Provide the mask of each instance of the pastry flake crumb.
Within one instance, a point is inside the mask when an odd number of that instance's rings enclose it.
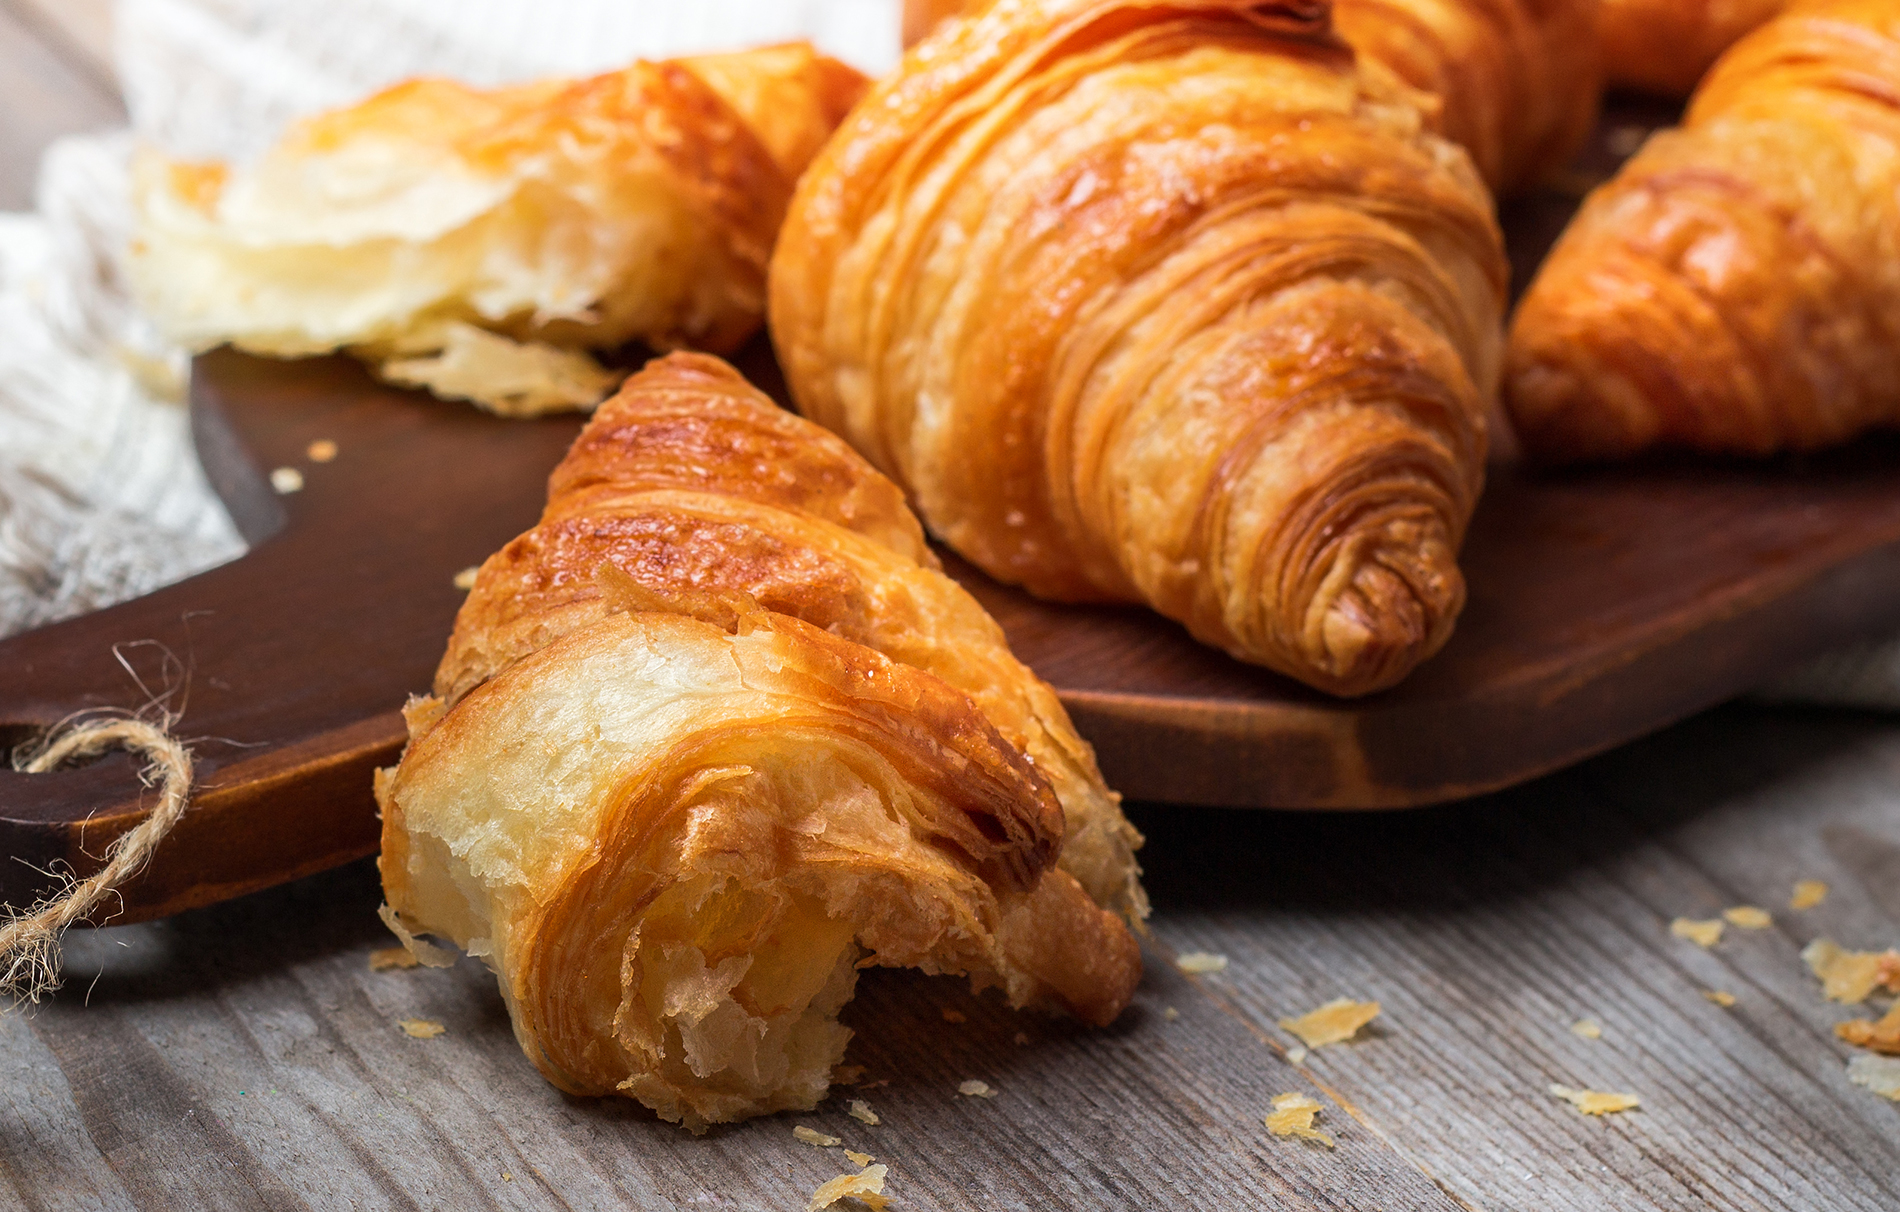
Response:
[[[945,1023],[958,1024],[967,1023],[967,1016],[961,1012],[950,1008],[945,1008],[940,1012]]]
[[[866,1166],[856,1175],[841,1175],[820,1185],[809,1200],[806,1212],[820,1212],[847,1198],[856,1199],[875,1212],[888,1206],[889,1200],[882,1193],[888,1167],[880,1163]]]
[[[1296,1065],[1303,1065],[1309,1054],[1309,1048],[1297,1045],[1287,1050],[1286,1057],[1289,1063]]]
[[[865,1100],[859,1099],[851,1099],[849,1105],[848,1114],[853,1118],[870,1126],[875,1126],[882,1122],[880,1118]]]
[[[406,1035],[419,1039],[427,1039],[439,1036],[446,1032],[446,1027],[438,1021],[416,1018],[401,1019],[398,1025]]]
[[[310,443],[306,448],[306,456],[311,462],[322,464],[331,462],[337,457],[339,450],[337,443],[330,439],[318,439]]]
[[[409,969],[417,967],[420,961],[404,946],[374,949],[367,958],[369,967],[373,972],[391,969]]]
[[[1900,1102],[1900,1059],[1869,1054],[1856,1055],[1847,1065],[1847,1074],[1850,1081],[1886,1098]]]
[[[1801,954],[1810,969],[1823,983],[1823,992],[1828,999],[1850,1004],[1859,1004],[1876,989],[1883,986],[1892,992],[1900,992],[1900,953],[1890,949],[1884,952],[1855,952],[1846,950],[1830,938],[1820,938],[1809,944]]]
[[[269,475],[269,481],[274,491],[280,495],[287,495],[301,491],[304,486],[304,477],[297,468],[285,466],[273,469]]]
[[[1671,922],[1670,931],[1672,935],[1686,939],[1704,948],[1711,948],[1719,942],[1724,929],[1724,922],[1719,919],[1700,920],[1683,917],[1678,917]]]
[[[853,1164],[862,1168],[868,1165],[874,1160],[872,1155],[851,1150],[846,1148],[843,1153]]]
[[[1279,1025],[1295,1035],[1310,1049],[1350,1039],[1379,1014],[1382,1007],[1376,1002],[1357,1002],[1347,998],[1338,998],[1299,1018],[1279,1019]]]
[[[1856,1019],[1837,1024],[1835,1029],[1837,1036],[1854,1046],[1889,1055],[1900,1056],[1900,1001],[1896,1003],[1883,1017],[1877,1020]]]
[[[821,1148],[835,1147],[842,1144],[841,1138],[829,1135],[803,1125],[798,1125],[793,1128],[793,1134],[799,1141]]]
[[[1277,1137],[1298,1137],[1318,1141],[1330,1149],[1335,1147],[1335,1141],[1330,1135],[1313,1127],[1314,1118],[1322,1108],[1322,1104],[1307,1095],[1291,1092],[1275,1097],[1272,1103],[1274,1110],[1264,1117],[1264,1123],[1271,1134]]]
[[[1180,1017],[1180,1013],[1178,1009],[1172,1006],[1168,1006],[1163,1009],[1162,1016],[1165,1021],[1177,1021]]]
[[[1566,1086],[1554,1084],[1548,1088],[1551,1094],[1572,1104],[1581,1114],[1599,1116],[1636,1109],[1640,1106],[1640,1098],[1633,1094],[1574,1089]]]
[[[1570,1029],[1572,1033],[1584,1039],[1593,1040],[1601,1039],[1602,1033],[1602,1027],[1592,1019],[1582,1019],[1572,1024]]]
[[[1732,1007],[1738,1002],[1736,996],[1727,991],[1710,989],[1701,993],[1708,1001],[1725,1008]]]
[[[452,582],[455,588],[466,592],[472,589],[476,582],[479,571],[479,566],[470,566],[457,572],[454,576]]]
[[[1741,929],[1756,930],[1769,928],[1773,924],[1772,917],[1767,911],[1756,906],[1744,905],[1724,909],[1722,916],[1727,922]]]
[[[834,1084],[845,1085],[855,1085],[860,1082],[867,1069],[864,1065],[844,1064],[834,1067],[831,1079]]]
[[[1794,883],[1789,908],[1793,910],[1804,910],[1820,905],[1826,898],[1830,890],[1829,885],[1824,881],[1813,879],[1802,879]]]
[[[961,1082],[958,1088],[959,1095],[970,1097],[994,1098],[997,1092],[984,1081],[972,1079]]]
[[[1206,952],[1190,952],[1177,957],[1176,966],[1181,972],[1191,975],[1198,975],[1216,973],[1226,970],[1229,962],[1227,956]]]

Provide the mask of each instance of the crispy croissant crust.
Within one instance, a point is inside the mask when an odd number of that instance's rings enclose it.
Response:
[[[412,712],[412,738],[400,765],[377,781],[384,826],[381,866],[392,926],[449,937],[495,968],[522,1048],[553,1083],[576,1094],[624,1093],[690,1128],[818,1102],[851,1034],[834,1020],[864,965],[912,966],[1003,986],[1013,1004],[1055,1003],[1094,1023],[1112,1019],[1131,994],[1140,964],[1128,931],[1050,863],[1061,840],[1061,810],[1041,778],[962,695],[938,679],[788,617],[756,611],[737,618],[734,633],[679,614],[612,614],[511,665],[443,713],[439,704]]]
[[[1012,1003],[1057,1006],[1095,1024],[1115,1018],[1140,978],[1139,952],[1125,925],[1054,860],[1089,857],[1110,898],[1141,911],[1130,846],[1137,841],[1049,690],[1010,657],[993,622],[935,568],[898,491],[828,433],[774,407],[716,359],[680,353],[654,363],[602,409],[555,475],[545,519],[484,564],[437,675],[440,696],[411,703],[411,741],[398,768],[378,775],[388,920],[425,960],[449,958],[414,935],[433,932],[483,957],[496,969],[524,1050],[554,1083],[577,1093],[623,1092],[689,1127],[817,1103],[850,1036],[835,1020],[863,965],[914,966],[1002,986]],[[1050,783],[1093,821],[1081,848]],[[913,655],[980,686],[977,697],[902,659]],[[895,660],[855,641],[862,636],[891,646]]]
[[[1596,36],[1597,0],[1335,0],[1335,22],[1341,35],[1358,50],[1391,68],[1409,84],[1437,96],[1442,104],[1439,131],[1468,150],[1489,185],[1503,192],[1534,184],[1539,176],[1566,163],[1586,139],[1596,120],[1602,79]]]
[[[1788,7],[1789,0],[1602,0],[1599,29],[1603,60],[1610,84],[1673,97],[1686,97],[1720,54],[1735,42]]]
[[[132,268],[143,303],[173,338],[198,349],[224,342],[267,354],[303,355],[352,346],[389,376],[520,413],[596,402],[614,380],[578,351],[642,340],[658,347],[735,348],[761,323],[767,260],[796,177],[865,85],[862,75],[800,43],[740,53],[636,64],[595,78],[483,90],[440,79],[411,80],[353,107],[304,121],[255,167],[173,163],[148,154],[139,165],[140,228]]]
[[[1578,149],[1594,124],[1600,87],[1596,39],[1597,0],[1333,0],[1333,18],[1341,36],[1363,54],[1375,58],[1414,87],[1435,95],[1441,103],[1437,129],[1468,150],[1489,185],[1500,190],[1530,184],[1544,171],[1561,165]],[[906,0],[904,29],[906,45],[916,42],[947,17],[982,10],[991,0]]]
[[[551,478],[549,502],[540,523],[493,555],[481,568],[438,671],[435,691],[449,703],[525,654],[624,607],[595,575],[604,563],[667,603],[735,593],[932,674],[968,695],[1011,745],[1025,753],[1056,792],[1067,822],[1060,864],[1100,903],[1138,923],[1148,910],[1133,852],[1141,842],[1052,689],[1014,657],[1001,630],[976,601],[940,570],[899,490],[834,435],[778,407],[719,359],[677,353],[651,363],[600,409]]]
[[[908,490],[931,530],[992,575],[1057,600],[1143,600],[1207,642],[1340,694],[1388,687],[1446,640],[1464,596],[1455,556],[1483,478],[1484,402],[1495,381],[1505,266],[1488,196],[1461,151],[1423,131],[1409,91],[1374,66],[1363,73],[1327,30],[1323,3],[1005,0],[977,16],[943,25],[862,101],[802,180],[771,268],[772,336],[801,411],[842,434]]]
[[[1900,420],[1900,11],[1885,0],[1824,0],[1784,15],[1737,44],[1715,66],[1697,92],[1682,128],[1654,136],[1612,181],[1593,193],[1534,281],[1513,322],[1508,403],[1528,450],[1550,460],[1623,457],[1660,444],[1751,455],[1822,447]]]

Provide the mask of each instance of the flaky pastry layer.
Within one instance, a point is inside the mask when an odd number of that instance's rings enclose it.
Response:
[[[1425,131],[1413,93],[1375,65],[1359,70],[1316,3],[1004,0],[973,17],[944,24],[862,101],[802,180],[771,268],[771,327],[800,410],[838,432],[905,487],[932,531],[992,575],[1053,599],[1145,601],[1207,642],[1339,694],[1389,687],[1447,639],[1465,594],[1455,556],[1483,478],[1485,404],[1496,379],[1505,266],[1488,196],[1463,152]]]
[[[679,353],[652,363],[600,409],[553,477],[543,521],[483,564],[437,674],[436,695],[411,704],[411,742],[399,766],[378,779],[389,920],[423,958],[449,958],[417,936],[432,933],[483,957],[497,972],[524,1050],[556,1084],[579,1093],[625,1093],[693,1127],[817,1102],[850,1034],[835,1021],[864,965],[912,966],[1000,986],[1013,1004],[1049,1006],[1104,1024],[1124,1006],[1140,973],[1139,951],[1123,920],[1146,912],[1131,851],[1139,843],[1051,691],[1011,656],[994,622],[938,569],[897,489],[830,433],[774,406],[716,358]]]
[[[734,348],[762,321],[765,266],[795,178],[864,86],[859,73],[800,44],[630,66],[595,78],[483,90],[440,79],[411,80],[353,107],[304,121],[258,163],[247,167],[172,162],[148,153],[137,166],[140,223],[131,266],[142,303],[172,337],[196,349],[227,342],[255,352],[295,356],[352,348],[390,378],[515,414],[594,404],[617,380],[583,352],[640,339],[657,347]]]
[[[1885,0],[1814,0],[1765,25],[1724,54],[1698,89],[1682,127],[1656,135],[1605,185],[1592,194],[1538,274],[1512,322],[1508,387],[1510,412],[1528,449],[1549,460],[1616,459],[1661,445],[1745,455],[1820,448],[1900,420],[1900,9]]]

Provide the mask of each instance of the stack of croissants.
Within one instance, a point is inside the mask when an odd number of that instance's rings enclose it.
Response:
[[[542,520],[482,565],[399,765],[379,776],[387,921],[427,963],[470,951],[494,968],[524,1051],[563,1090],[628,1095],[693,1129],[822,1100],[851,1033],[836,1020],[866,966],[914,966],[1102,1025],[1118,1016],[1140,979],[1138,837],[1051,689],[1012,655],[998,625],[940,566],[925,531],[991,577],[1059,602],[1143,602],[1211,646],[1340,696],[1387,689],[1446,643],[1465,596],[1456,557],[1495,446],[1545,461],[1607,460],[1667,446],[1738,456],[1817,448],[1900,419],[1900,3],[1882,0],[939,0],[909,5],[903,64],[875,83],[801,45],[644,64],[599,78],[487,90],[421,80],[304,124],[250,168],[145,160],[135,272],[148,308],[182,340],[292,355],[349,348],[385,377],[514,414],[599,405],[551,481]],[[1505,325],[1508,272],[1493,196],[1531,188],[1568,163],[1593,129],[1604,81],[1691,98],[1681,127],[1658,133],[1586,202]],[[782,410],[722,360],[766,323],[798,413]],[[635,341],[674,350],[621,383],[593,354]]]

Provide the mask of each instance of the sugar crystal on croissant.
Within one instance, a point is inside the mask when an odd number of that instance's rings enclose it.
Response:
[[[602,409],[555,476],[544,521],[484,564],[438,675],[438,696],[411,704],[411,741],[399,766],[378,776],[388,920],[426,960],[449,958],[416,935],[433,933],[483,957],[496,971],[522,1048],[557,1086],[582,1094],[624,1093],[691,1127],[817,1103],[851,1033],[835,1021],[864,966],[912,966],[1000,987],[1012,1004],[1051,1007],[1103,1024],[1124,1006],[1141,971],[1138,950],[1117,910],[1139,915],[1132,835],[1053,696],[1010,656],[982,611],[933,567],[896,489],[815,425],[778,411],[714,358],[678,354],[653,364]],[[870,647],[857,637],[941,666],[944,676]],[[974,696],[952,683],[959,676],[993,681]]]

